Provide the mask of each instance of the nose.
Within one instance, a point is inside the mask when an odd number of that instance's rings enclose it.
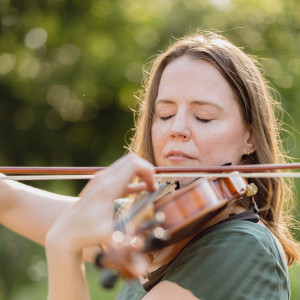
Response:
[[[189,123],[184,113],[178,113],[173,117],[173,121],[171,129],[170,134],[172,138],[179,139],[185,141],[189,140],[191,136],[191,131],[188,124],[190,124]]]

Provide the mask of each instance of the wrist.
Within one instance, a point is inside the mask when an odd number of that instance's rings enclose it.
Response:
[[[85,266],[82,257],[81,252],[70,251],[70,247],[66,244],[60,243],[56,245],[50,236],[47,240],[46,249],[46,253],[48,268],[48,300],[73,300],[90,299],[85,274]]]
[[[0,224],[1,222],[2,216],[5,215],[8,210],[14,207],[15,203],[17,199],[17,190],[16,186],[19,183],[8,180],[0,180],[0,192],[1,190],[0,197]],[[2,177],[6,177],[5,175],[1,174],[0,175]]]
[[[54,257],[59,256],[63,253],[64,253],[69,256],[80,257],[81,255],[81,249],[77,249],[74,245],[74,241],[71,237],[70,232],[66,232],[65,233],[63,225],[62,227],[59,221],[58,222],[53,225],[53,226],[48,232],[45,239],[45,247],[47,255],[50,255]]]

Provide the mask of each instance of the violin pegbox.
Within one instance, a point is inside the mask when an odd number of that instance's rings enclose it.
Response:
[[[257,186],[253,183],[248,183],[244,177],[239,176],[239,172],[236,171],[229,174],[233,174],[235,176],[231,176],[230,179],[237,190],[238,191],[241,193],[241,196],[245,196],[244,195],[250,198],[251,198],[251,202],[249,206],[249,207],[254,213],[258,213],[260,211],[259,210],[255,201],[254,196],[257,194],[258,190]]]
[[[257,194],[258,190],[257,186],[253,183],[252,183],[247,186],[247,191],[246,195],[247,197],[251,197],[251,202],[249,206],[249,207],[254,213],[258,213],[259,211],[258,207],[253,196]]]
[[[248,184],[246,188],[247,190],[246,196],[248,197],[252,197],[257,194],[258,190],[257,186],[253,183],[249,183],[251,184]]]

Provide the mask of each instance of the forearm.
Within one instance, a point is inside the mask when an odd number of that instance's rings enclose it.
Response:
[[[72,197],[68,197],[51,193],[16,182],[10,181],[0,181],[0,223],[6,227],[40,244],[44,245],[46,235],[49,229],[65,209],[69,207],[77,198]]]
[[[58,249],[51,249],[51,246],[46,246],[46,250],[48,266],[48,300],[86,300],[90,299],[85,273],[85,267],[80,254],[75,255],[66,253],[62,248]]]

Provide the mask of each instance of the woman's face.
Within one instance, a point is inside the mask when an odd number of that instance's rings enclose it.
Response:
[[[243,155],[254,150],[250,131],[243,122],[239,109],[231,89],[217,69],[210,63],[206,61],[193,59],[187,56],[182,56],[168,65],[163,72],[155,105],[155,113],[152,128],[152,137],[155,161],[158,166],[199,166],[214,165],[218,166],[226,163],[239,164]]]

